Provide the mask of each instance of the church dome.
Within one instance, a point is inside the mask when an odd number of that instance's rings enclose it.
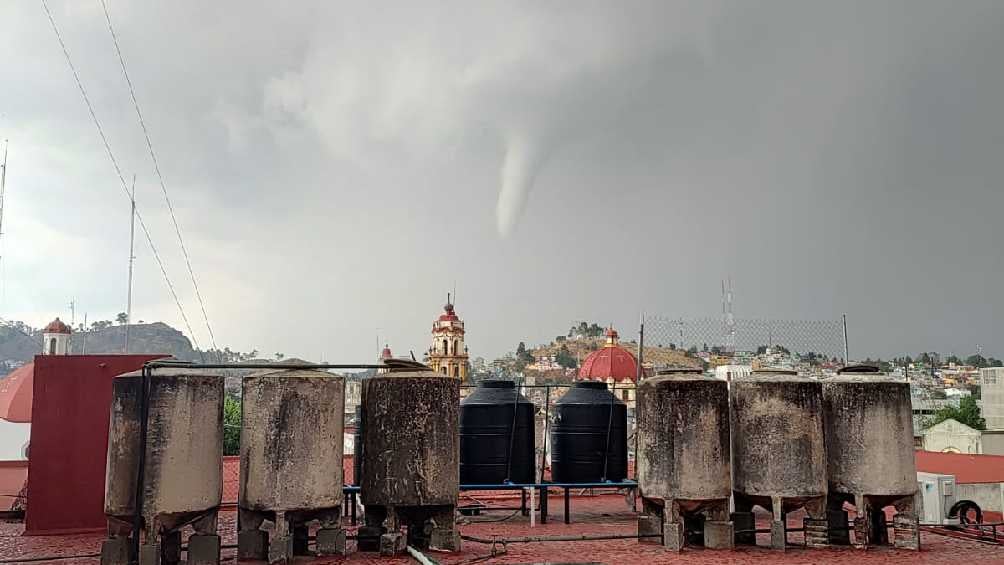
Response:
[[[62,334],[71,334],[71,328],[63,322],[58,317],[51,322],[44,328],[43,333]]]
[[[439,317],[439,321],[460,321],[454,310],[454,305],[451,303],[447,303],[444,307],[444,313]]]
[[[637,361],[633,354],[618,344],[618,334],[612,327],[606,331],[607,341],[604,347],[590,354],[583,362],[579,372],[579,380],[586,380],[605,381],[609,378],[617,382],[628,380],[634,382],[637,376]]]

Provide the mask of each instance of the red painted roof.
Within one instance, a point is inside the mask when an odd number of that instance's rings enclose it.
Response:
[[[917,471],[923,472],[955,475],[957,484],[981,483],[1004,483],[1004,456],[990,455],[978,455],[921,451],[915,451],[915,458]]]
[[[64,323],[57,317],[56,319],[51,322],[44,328],[43,333],[47,333],[70,334],[72,329]]]
[[[637,363],[634,355],[619,345],[608,345],[592,353],[584,360],[579,372],[579,379],[584,380],[604,380],[611,378],[618,382],[626,379],[633,382],[636,378],[637,368]]]
[[[381,355],[381,359],[391,359],[392,357],[392,351],[386,344],[382,351]]]
[[[17,423],[30,423],[32,414],[34,370],[34,363],[30,362],[15,370],[0,381],[0,418]]]
[[[444,307],[444,314],[440,315],[439,321],[459,321],[459,317],[455,313],[453,303],[447,303]]]

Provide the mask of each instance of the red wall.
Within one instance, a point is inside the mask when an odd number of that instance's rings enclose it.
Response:
[[[72,356],[35,356],[31,435],[29,449],[28,494],[25,535],[42,535],[101,530],[106,524],[103,510],[105,472],[112,379],[117,375],[139,369],[146,361],[166,356],[162,355],[76,355]]]

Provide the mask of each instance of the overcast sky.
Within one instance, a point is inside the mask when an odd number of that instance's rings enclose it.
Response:
[[[455,283],[472,356],[495,357],[524,340],[534,344],[566,331],[573,319],[615,324],[627,338],[635,336],[640,311],[676,317],[720,316],[720,278],[734,278],[736,317],[848,320],[853,357],[936,351],[1004,353],[1004,2],[634,2],[366,3],[113,2],[108,6],[220,346],[343,362],[372,360],[378,334],[399,354],[428,347],[430,325]],[[1,316],[40,325],[57,315],[68,319],[70,298],[77,299],[77,319],[111,319],[126,306],[129,206],[40,3],[27,0],[0,5],[0,137],[11,140],[3,237]],[[209,338],[98,0],[48,1],[123,173],[137,175],[138,202],[201,347]],[[133,320],[162,320],[187,331],[144,238],[138,236]]]

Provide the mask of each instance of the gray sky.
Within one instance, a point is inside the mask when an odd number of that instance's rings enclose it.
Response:
[[[1004,355],[1004,3],[996,2],[565,2],[304,4],[227,2],[111,2],[111,15],[187,243],[218,344],[317,359],[366,362],[374,355],[376,330],[399,353],[427,348],[429,328],[455,282],[472,355],[492,358],[524,340],[535,343],[564,332],[576,318],[613,323],[633,338],[640,311],[686,317],[719,315],[721,277],[733,276],[738,317],[833,319],[848,313],[853,356],[943,351]],[[79,317],[110,319],[125,308],[129,204],[101,144],[40,4],[25,0],[0,6],[0,137],[10,138],[0,309],[4,318],[43,324],[77,299]],[[209,341],[98,1],[50,1],[50,7],[123,170],[138,175],[138,200],[201,346]],[[133,318],[185,327],[144,241],[139,237]]]

